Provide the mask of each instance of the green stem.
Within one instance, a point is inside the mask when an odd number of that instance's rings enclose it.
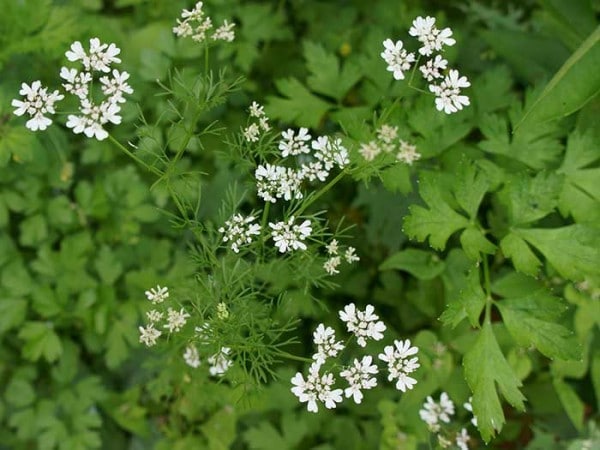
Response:
[[[487,324],[491,324],[491,312],[492,302],[491,289],[490,274],[487,255],[486,257],[484,254],[483,259],[484,286],[486,296],[485,317],[485,321]]]
[[[155,167],[148,164],[133,153],[126,147],[124,146],[111,135],[109,133],[109,139],[121,150],[130,157],[149,171],[154,174],[160,177],[163,175],[160,170]]]
[[[292,360],[304,362],[314,362],[314,360],[310,358],[303,357],[297,356],[281,350],[276,351],[276,355],[280,356],[280,357]]]
[[[322,196],[326,193],[342,179],[347,172],[343,170],[320,190],[315,194],[306,200],[294,214],[299,216],[312,204]]]

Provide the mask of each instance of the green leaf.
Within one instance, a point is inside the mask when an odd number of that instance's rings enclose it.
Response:
[[[275,83],[276,87],[283,97],[277,97],[271,96],[267,97],[267,102],[265,109],[268,116],[275,119],[280,119],[286,122],[311,128],[318,128],[322,118],[326,113],[330,109],[331,105],[313,94],[295,78],[279,79]]]
[[[580,359],[582,355],[580,346],[572,331],[559,324],[555,323],[555,320],[565,308],[563,303],[559,298],[551,296],[544,288],[536,292],[522,297],[499,300],[496,304],[501,313],[505,326],[518,344],[524,347],[534,346],[543,354],[552,359],[557,358],[567,360]]]
[[[46,220],[43,215],[37,214],[27,218],[22,223],[21,221],[19,242],[25,246],[36,247],[46,239],[48,235],[48,232]]]
[[[399,192],[403,194],[406,194],[412,191],[412,185],[410,177],[410,169],[408,165],[402,164],[395,164],[389,167],[380,171],[381,180],[386,189],[392,193]]]
[[[31,384],[27,380],[14,376],[7,385],[5,397],[7,402],[13,406],[19,408],[25,407],[33,403],[36,398],[36,394]]]
[[[526,112],[515,128],[531,127],[539,123],[557,119],[569,115],[583,107],[586,103],[600,92],[600,55],[600,26],[598,26],[581,45],[567,60],[550,81],[535,102]]]
[[[594,29],[596,25],[594,18],[594,11],[590,1],[580,1],[569,3],[562,0],[541,0],[541,4],[545,13],[544,19],[549,22],[555,32],[554,35],[561,38],[568,47],[574,50],[579,46]]]
[[[51,323],[30,321],[25,324],[18,334],[19,338],[25,341],[22,351],[23,357],[32,361],[36,361],[43,356],[49,362],[56,361],[62,352],[62,346],[59,338],[53,329]]]
[[[541,263],[540,261],[527,244],[522,238],[515,234],[511,233],[506,236],[501,240],[500,245],[502,251],[506,257],[511,258],[515,269],[523,273],[534,276],[538,273]]]
[[[465,217],[455,212],[443,197],[443,192],[444,188],[440,185],[439,179],[433,173],[425,172],[420,176],[419,193],[429,208],[416,205],[412,205],[409,209],[410,213],[404,220],[404,231],[408,236],[421,242],[425,241],[429,236],[429,241],[432,247],[443,250],[449,237],[455,232],[460,229],[468,226],[469,222]]]
[[[274,448],[281,449],[290,449],[286,441],[276,429],[273,425],[266,421],[262,421],[258,426],[251,428],[244,433],[244,439],[248,444],[250,449],[255,450],[269,450]]]
[[[460,239],[461,245],[466,254],[470,259],[478,261],[481,259],[481,253],[490,254],[494,254],[497,248],[497,247],[486,238],[481,230],[472,226],[470,226],[461,233]]]
[[[489,188],[489,183],[486,174],[479,170],[475,162],[463,158],[458,167],[459,175],[455,177],[453,189],[456,200],[459,205],[468,215],[472,219],[476,219],[478,209],[485,194]]]
[[[581,432],[584,428],[585,410],[585,406],[573,388],[563,380],[559,378],[555,378],[553,381],[553,385],[560,400],[570,420],[577,430]]]
[[[480,332],[476,342],[469,351],[465,354],[463,362],[465,377],[473,393],[473,409],[478,421],[478,427],[484,440],[488,442],[496,432],[501,430],[505,422],[504,415],[497,389],[510,404],[520,410],[524,409],[524,398],[519,389],[521,383],[512,370],[505,358],[498,344],[490,323],[486,322]]]
[[[112,285],[123,272],[123,266],[111,250],[106,246],[102,246],[98,254],[98,256],[95,262],[95,266],[102,282],[108,285]]]
[[[305,41],[303,46],[304,54],[310,74],[307,79],[307,83],[309,88],[316,92],[333,98],[340,101],[352,87],[363,76],[360,68],[347,61],[341,71],[337,55],[327,52],[321,44]]]
[[[23,299],[7,298],[3,297],[0,302],[0,335],[12,328],[18,327],[25,319],[27,311],[27,301]]]
[[[436,254],[422,250],[409,248],[398,252],[389,257],[379,266],[379,270],[391,270],[393,269],[406,271],[421,280],[429,280],[434,278],[441,274],[445,269],[445,265]]]
[[[517,174],[507,179],[504,189],[499,194],[499,199],[506,206],[511,224],[518,225],[530,223],[538,220],[550,214],[558,205],[558,198],[562,189],[563,181],[563,176],[552,173],[541,172],[532,178],[528,177],[523,174]]]
[[[552,266],[558,271],[561,276],[573,281],[581,281],[587,277],[600,277],[600,229],[580,224],[575,224],[568,226],[552,229],[514,229],[513,232],[538,249],[547,259]]]
[[[215,414],[200,427],[203,433],[206,437],[208,441],[208,446],[209,450],[228,450],[235,439],[236,435],[235,429],[236,419],[233,408],[229,407],[225,407]]]
[[[475,268],[470,270],[464,280],[464,287],[460,289],[459,294],[455,299],[451,299],[451,302],[441,316],[441,320],[455,328],[465,317],[468,318],[472,327],[480,328],[480,318],[482,311],[486,304],[486,296],[481,286],[480,279],[479,270]]]

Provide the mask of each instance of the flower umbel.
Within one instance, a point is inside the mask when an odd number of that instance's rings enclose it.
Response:
[[[353,302],[345,306],[344,310],[339,312],[339,316],[342,321],[346,323],[347,330],[352,333],[357,337],[358,346],[365,347],[367,339],[380,340],[383,338],[383,332],[387,329],[383,321],[379,321],[378,315],[374,314],[374,307],[371,305],[367,305],[364,311],[357,310]]]
[[[218,229],[219,232],[223,234],[223,242],[230,242],[230,247],[235,253],[239,253],[241,246],[245,246],[251,243],[254,237],[260,234],[261,225],[253,223],[256,218],[253,216],[249,216],[245,217],[240,214],[235,214],[230,219],[225,222],[225,226]]]
[[[293,215],[287,222],[283,221],[275,223],[268,223],[272,230],[271,235],[279,252],[283,253],[295,250],[306,250],[307,248],[303,241],[311,234],[312,229],[310,220],[305,220],[299,225],[295,225],[295,218]]]
[[[359,360],[354,358],[353,365],[340,373],[341,377],[345,378],[349,385],[344,391],[347,398],[352,397],[355,403],[359,404],[362,402],[363,396],[362,390],[367,390],[377,386],[377,380],[373,375],[378,374],[378,369],[376,365],[372,364],[372,356],[368,355]]]
[[[342,401],[343,389],[330,389],[336,383],[333,374],[325,372],[322,376],[319,372],[321,365],[314,361],[310,367],[306,381],[300,371],[290,380],[294,386],[291,389],[292,393],[298,397],[301,403],[307,403],[307,410],[314,413],[318,412],[317,400],[323,403],[328,410],[334,408]]]
[[[388,366],[388,381],[396,380],[396,389],[404,391],[412,389],[418,381],[408,375],[414,372],[420,365],[418,362],[418,357],[408,358],[418,352],[418,348],[411,346],[411,342],[407,339],[406,341],[401,341],[395,340],[393,346],[386,346],[383,353],[378,356],[380,360],[387,362]]]
[[[455,414],[454,404],[446,392],[442,392],[439,403],[434,401],[430,395],[427,399],[419,413],[422,420],[427,424],[429,429],[433,432],[438,432],[440,429],[440,422],[449,423],[451,416]]]
[[[162,303],[162,302],[169,297],[168,287],[162,287],[158,284],[156,288],[151,288],[145,292],[146,298],[154,304]]]
[[[340,341],[336,341],[335,335],[335,331],[330,327],[325,328],[324,324],[319,324],[313,335],[313,342],[317,347],[317,352],[313,355],[313,359],[320,365],[324,363],[328,357],[336,357],[340,351],[344,349],[344,344]]]
[[[53,121],[46,116],[55,114],[54,104],[65,97],[56,90],[49,94],[46,87],[42,87],[41,82],[38,80],[31,83],[31,86],[23,82],[19,94],[25,97],[23,100],[13,99],[11,105],[16,108],[13,114],[20,116],[26,113],[31,117],[26,123],[26,127],[32,131],[45,130]]]

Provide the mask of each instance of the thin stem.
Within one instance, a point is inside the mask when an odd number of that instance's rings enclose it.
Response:
[[[486,296],[485,319],[485,323],[491,324],[491,310],[492,304],[491,287],[489,267],[488,262],[488,258],[484,254],[483,259],[484,284],[484,288]]]
[[[295,213],[295,215],[300,215],[313,203],[326,193],[342,179],[347,172],[343,170],[320,190],[316,194],[309,198],[300,207]]]
[[[154,174],[160,177],[164,174],[159,171],[160,170],[155,167],[148,164],[132,152],[126,147],[124,146],[111,135],[109,133],[109,139],[121,150],[130,157],[149,171]]]
[[[281,350],[276,350],[275,354],[283,358],[285,358],[291,360],[299,361],[304,362],[313,362],[314,360],[310,358],[303,357],[297,356]]]

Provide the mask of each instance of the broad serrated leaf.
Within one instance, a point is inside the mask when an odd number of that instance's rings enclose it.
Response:
[[[471,259],[477,261],[481,259],[481,253],[490,254],[494,254],[497,248],[496,246],[487,239],[481,230],[473,226],[470,226],[461,233],[460,239],[461,245],[467,256]]]
[[[379,266],[379,270],[390,270],[394,269],[406,271],[421,280],[429,280],[434,278],[441,274],[445,269],[445,264],[436,254],[422,250],[409,248],[398,252],[389,257]]]
[[[442,321],[455,327],[465,317],[469,319],[471,326],[479,328],[480,326],[479,319],[482,311],[486,303],[486,296],[481,286],[479,272],[476,268],[470,270],[464,280],[464,287],[460,289],[459,294],[455,299],[452,299],[446,310],[441,317]]]
[[[0,335],[12,328],[16,328],[25,320],[27,311],[27,301],[24,299],[10,298],[3,297],[0,301]]]
[[[555,378],[553,381],[553,385],[567,415],[576,429],[581,432],[584,428],[585,410],[585,405],[572,387],[563,380],[559,378]]]
[[[310,74],[307,79],[307,84],[310,89],[321,94],[332,97],[339,101],[344,97],[349,90],[362,76],[362,71],[356,66],[347,62],[341,71],[338,59],[335,54],[327,52],[323,46],[319,44],[306,41],[303,46],[304,50],[304,54]]]
[[[291,448],[286,442],[279,432],[270,423],[265,421],[260,423],[258,426],[251,428],[244,433],[244,439],[247,443],[250,449],[255,450],[269,450],[273,448],[282,449],[287,449]]]
[[[443,191],[435,174],[425,172],[421,176],[419,182],[419,193],[426,204],[428,208],[416,205],[412,205],[409,209],[410,213],[404,220],[404,231],[408,236],[421,242],[425,241],[429,236],[429,241],[432,247],[443,250],[449,237],[456,231],[469,225],[468,219],[453,210],[444,198]]]
[[[571,114],[579,109],[600,92],[600,73],[597,69],[600,65],[600,26],[598,26],[581,45],[565,62],[524,115],[517,125],[515,129],[528,128],[533,128],[539,123],[557,119]]]
[[[301,126],[312,128],[318,128],[322,118],[332,106],[312,93],[295,78],[279,79],[275,83],[278,90],[284,97],[279,97],[271,96],[267,97],[267,102],[265,109],[269,117],[278,119]]]
[[[569,226],[551,229],[514,229],[513,232],[518,235],[541,252],[561,276],[573,281],[581,281],[587,277],[600,277],[600,229],[580,224],[575,224]]]
[[[112,285],[122,273],[123,267],[119,260],[115,256],[113,252],[107,246],[103,246],[99,251],[94,265],[103,283],[108,285]]]
[[[558,199],[563,186],[563,176],[548,172],[542,172],[531,178],[523,174],[517,174],[507,179],[504,189],[499,194],[499,199],[506,208],[508,212],[510,223],[513,225],[520,225],[530,223],[539,220],[552,212],[558,206]]]
[[[527,244],[522,238],[515,234],[511,233],[503,238],[500,243],[500,247],[505,256],[511,259],[516,270],[523,273],[534,276],[538,273],[541,263],[540,261]]]
[[[474,99],[473,103],[480,115],[508,107],[515,98],[515,96],[511,89],[513,82],[510,72],[506,66],[500,66],[486,71],[478,78],[473,83],[472,89]]]
[[[526,348],[533,345],[543,354],[552,359],[558,358],[566,360],[581,359],[581,348],[572,331],[554,321],[565,308],[563,302],[558,298],[552,296],[543,289],[533,293],[517,298],[504,299],[495,303],[502,315],[505,326],[518,344]]]
[[[51,323],[30,321],[25,324],[18,334],[18,337],[25,342],[22,349],[23,357],[32,361],[36,361],[43,356],[48,362],[52,362],[58,359],[62,351],[62,346],[59,337],[54,331]]]
[[[474,414],[477,418],[479,429],[483,439],[487,442],[503,427],[505,420],[498,392],[499,391],[508,402],[518,409],[523,410],[525,399],[519,389],[521,383],[512,370],[505,358],[498,344],[490,323],[486,322],[480,331],[477,340],[469,351],[465,354],[463,362],[465,377],[473,394],[472,406]]]
[[[475,162],[467,160],[462,160],[458,167],[459,173],[454,180],[454,184],[453,189],[456,200],[459,205],[468,215],[472,219],[476,219],[478,209],[485,194],[489,188],[489,184],[485,173],[479,170]]]
[[[200,428],[208,441],[209,449],[212,450],[228,450],[235,439],[236,435],[235,431],[236,419],[233,408],[229,407],[225,407],[210,417]]]

